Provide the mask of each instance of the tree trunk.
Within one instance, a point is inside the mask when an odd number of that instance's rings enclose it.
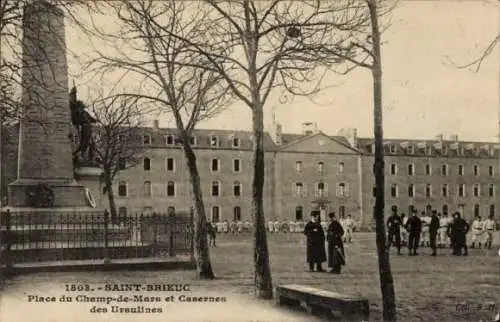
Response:
[[[383,317],[384,321],[396,321],[396,312],[394,287],[389,258],[389,250],[387,246],[384,215],[384,189],[384,161],[383,138],[382,96],[382,71],[380,45],[380,35],[378,23],[378,17],[376,0],[368,0],[367,4],[369,8],[372,28],[373,53],[374,55],[372,72],[373,78],[374,104],[374,137],[375,141],[374,172],[376,191],[374,212],[374,216],[376,227],[376,241],[379,269],[379,275],[383,306]]]
[[[111,171],[112,170],[104,168],[104,174],[103,172],[106,191],[107,192],[109,205],[111,218],[113,222],[116,220],[117,216],[117,212],[115,200],[114,195],[112,178],[111,177]]]
[[[252,111],[253,119],[253,165],[252,200],[252,213],[254,225],[254,255],[255,283],[256,297],[263,299],[273,299],[273,290],[271,273],[269,259],[263,202],[263,194],[265,173],[264,150],[263,140],[264,136],[263,108],[259,101],[254,107]]]
[[[215,277],[213,271],[210,259],[209,248],[207,237],[207,223],[202,193],[199,173],[197,168],[196,157],[191,147],[187,142],[183,144],[184,153],[186,158],[190,176],[192,194],[194,209],[195,227],[194,231],[195,237],[195,255],[199,277],[203,279],[212,279]],[[183,141],[188,142],[189,138],[185,137]]]

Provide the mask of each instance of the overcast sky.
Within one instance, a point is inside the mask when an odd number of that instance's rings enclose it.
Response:
[[[392,14],[392,25],[383,36],[384,45],[382,54],[384,113],[384,136],[392,138],[433,138],[437,133],[454,134],[465,140],[498,141],[500,103],[500,44],[484,63],[480,71],[475,73],[466,69],[459,69],[451,63],[464,64],[474,60],[499,32],[499,7],[496,1],[401,1],[397,8]],[[312,101],[305,98],[296,98],[283,104],[279,102],[278,95],[270,97],[265,108],[265,121],[267,129],[271,129],[272,110],[275,110],[277,120],[282,124],[284,132],[300,132],[304,121],[316,122],[320,130],[328,134],[336,134],[341,128],[356,127],[360,136],[372,136],[373,131],[372,112],[372,92],[371,75],[368,70],[359,69],[346,76],[331,78],[325,82],[337,85]],[[250,108],[241,103],[237,103],[216,118],[202,123],[197,127],[206,128],[251,130]],[[79,40],[69,30],[67,46],[78,53]],[[168,116],[160,118],[160,127],[172,126]]]

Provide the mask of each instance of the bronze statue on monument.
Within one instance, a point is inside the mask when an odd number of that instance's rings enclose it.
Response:
[[[79,131],[79,140],[77,148],[73,153],[73,161],[75,165],[82,166],[98,166],[94,158],[95,142],[93,138],[92,131],[93,124],[94,124],[98,121],[91,116],[83,102],[77,99],[77,93],[76,86],[74,85],[69,94],[70,98],[70,106],[72,123]]]

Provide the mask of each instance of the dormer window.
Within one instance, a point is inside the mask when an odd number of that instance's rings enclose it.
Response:
[[[410,154],[414,154],[414,147],[411,145],[407,147],[407,153]]]
[[[170,145],[169,146],[174,144],[175,143],[174,136],[172,135],[167,135],[165,138],[166,145]]]
[[[394,145],[390,145],[390,153],[394,153],[392,154],[396,153],[396,146]]]
[[[219,140],[217,136],[212,136],[214,135],[210,136],[210,146],[213,147],[218,147],[219,145]]]
[[[232,140],[232,147],[234,148],[238,148],[240,145],[240,139],[237,137],[233,137]]]

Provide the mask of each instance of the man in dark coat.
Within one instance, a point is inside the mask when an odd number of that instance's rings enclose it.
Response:
[[[468,232],[470,227],[468,223],[461,217],[459,212],[455,212],[455,219],[451,226],[450,230],[451,232],[450,237],[453,238],[454,244],[453,251],[453,255],[462,256],[462,249],[464,249],[463,256],[468,256],[468,250],[466,242],[466,235]]]
[[[436,256],[437,246],[436,242],[438,231],[440,227],[440,214],[438,217],[436,209],[432,211],[431,219],[429,227],[429,233],[430,245],[432,249],[432,253],[431,256]]]
[[[329,214],[331,221],[327,229],[328,253],[328,267],[332,268],[331,273],[336,274],[340,274],[342,265],[345,265],[345,256],[342,237],[344,234],[344,230],[342,226],[336,218],[333,212]]]
[[[397,249],[399,255],[401,254],[400,249],[401,251],[401,231],[400,227],[402,226],[402,222],[397,212],[397,206],[393,205],[395,206],[392,206],[392,212],[391,216],[388,217],[386,225],[387,225],[388,231],[388,243],[387,248],[390,248],[393,243],[394,243]]]
[[[422,229],[422,224],[421,220],[417,215],[417,210],[414,208],[412,211],[411,217],[408,219],[406,228],[409,233],[409,239],[408,244],[409,256],[418,255],[417,250],[419,245],[419,241]]]
[[[310,271],[314,271],[314,267],[316,264],[316,270],[320,272],[324,272],[322,267],[322,263],[326,261],[325,240],[324,230],[319,222],[320,212],[318,211],[311,211],[311,219],[306,225],[304,229],[304,234],[307,238],[307,262],[309,263],[309,267]]]
[[[208,236],[209,246],[216,246],[216,229],[212,223],[211,222],[207,222],[207,232]]]

